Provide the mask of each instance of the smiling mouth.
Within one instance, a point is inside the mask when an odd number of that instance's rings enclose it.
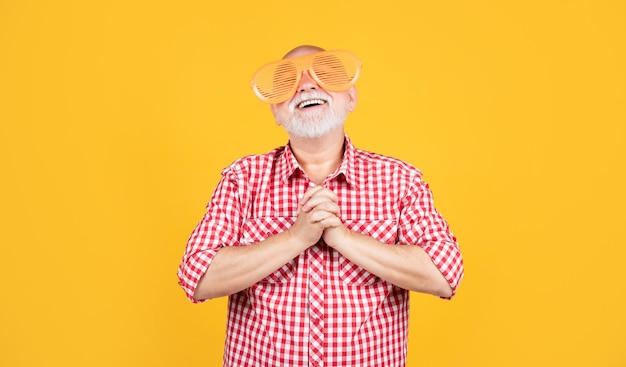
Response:
[[[309,100],[306,100],[302,102],[297,105],[297,108],[302,109],[323,105],[327,103],[325,100],[319,99],[313,99]]]

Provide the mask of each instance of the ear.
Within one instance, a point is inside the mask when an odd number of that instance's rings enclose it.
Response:
[[[355,86],[353,86],[348,90],[349,102],[349,111],[352,112],[355,110],[358,100],[358,93]]]
[[[274,117],[275,121],[278,126],[280,126],[283,124],[277,119],[276,118],[276,112],[277,106],[274,104],[270,104],[270,110],[272,113]]]

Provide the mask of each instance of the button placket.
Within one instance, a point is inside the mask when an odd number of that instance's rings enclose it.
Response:
[[[324,340],[324,324],[325,286],[324,282],[325,260],[325,244],[322,241],[311,248],[309,286],[310,291],[309,295],[310,313],[310,334],[309,357],[311,365],[320,367],[323,366],[324,354],[323,346]]]

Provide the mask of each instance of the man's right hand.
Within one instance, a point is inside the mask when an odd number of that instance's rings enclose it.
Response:
[[[288,230],[269,237],[258,243],[246,246],[227,246],[220,249],[213,259],[212,263],[200,280],[194,294],[194,299],[199,300],[209,299],[233,294],[247,288],[256,283],[278,269],[305,249],[315,244],[321,237],[326,228],[341,226],[337,196],[331,191],[322,187],[315,187],[306,192],[298,206],[298,215],[296,221]]]
[[[311,246],[318,242],[326,228],[335,227],[341,225],[340,212],[337,196],[334,192],[321,186],[316,186],[305,193],[298,205],[298,216],[294,224],[288,231],[291,237],[296,239],[299,242]]]

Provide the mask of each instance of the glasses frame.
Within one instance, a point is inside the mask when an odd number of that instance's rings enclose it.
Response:
[[[362,65],[361,61],[357,56],[350,52],[345,50],[327,50],[308,55],[292,58],[288,58],[268,63],[257,69],[250,83],[255,95],[264,102],[274,104],[281,103],[291,98],[295,93],[302,79],[302,74],[306,71],[317,84],[323,89],[331,91],[341,91],[346,90],[354,86],[360,75]],[[340,87],[329,85],[321,80],[315,73],[313,69],[313,61],[318,57],[325,55],[347,55],[354,60],[355,66],[355,71],[354,76],[350,82]],[[256,82],[257,76],[265,68],[274,66],[276,69],[280,64],[294,64],[296,68],[296,79],[292,87],[289,92],[282,95],[278,98],[269,98],[264,96],[259,90]]]

